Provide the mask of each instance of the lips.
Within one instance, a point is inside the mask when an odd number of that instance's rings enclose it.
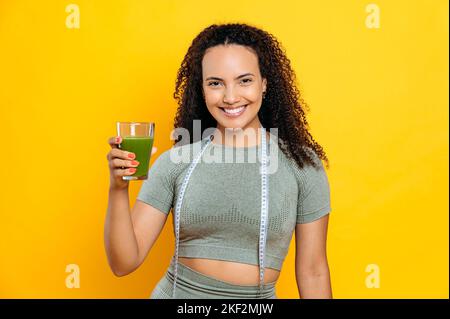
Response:
[[[243,105],[243,106],[231,108],[220,108],[225,115],[229,117],[233,117],[234,118],[239,116],[246,110],[247,106],[248,105]]]

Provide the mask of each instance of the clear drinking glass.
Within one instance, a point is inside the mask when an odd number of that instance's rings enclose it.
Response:
[[[122,176],[122,180],[146,180],[149,167],[150,157],[154,139],[155,124],[152,122],[117,122],[117,135],[123,138],[118,147],[123,150],[134,153],[136,156],[134,160],[138,161],[140,163],[136,168],[136,172],[132,175]]]

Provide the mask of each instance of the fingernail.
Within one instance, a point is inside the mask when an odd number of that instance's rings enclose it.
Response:
[[[128,156],[129,158],[134,159],[135,155],[133,153],[129,153]]]
[[[132,173],[134,173],[136,170],[136,168],[131,168],[128,170]]]
[[[137,165],[140,163],[138,161],[134,161],[134,160],[130,163],[133,165]]]
[[[120,137],[116,137],[116,143],[119,143],[120,141]]]

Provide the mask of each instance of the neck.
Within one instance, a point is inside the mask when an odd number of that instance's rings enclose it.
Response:
[[[213,143],[218,144],[222,144],[227,146],[236,147],[249,147],[261,144],[260,143],[261,135],[261,131],[262,125],[257,116],[256,119],[243,128],[227,128],[223,126],[218,123],[215,131],[213,134],[214,136]]]

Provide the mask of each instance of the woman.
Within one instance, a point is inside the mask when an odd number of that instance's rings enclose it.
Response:
[[[295,75],[278,41],[270,34],[260,29],[244,24],[210,25],[194,39],[179,69],[174,96],[179,104],[174,127],[181,134],[175,139],[176,147],[161,154],[150,169],[147,180],[143,183],[133,210],[130,215],[128,196],[128,182],[120,178],[125,175],[131,175],[136,164],[131,161],[128,153],[117,148],[120,140],[112,138],[108,141],[113,149],[108,153],[111,174],[108,212],[105,224],[105,244],[110,266],[117,277],[129,274],[142,263],[158,237],[172,208],[176,241],[175,254],[169,269],[152,292],[151,298],[276,298],[275,286],[294,231],[296,240],[296,276],[299,293],[302,298],[332,298],[329,270],[326,255],[326,242],[330,203],[329,184],[321,160],[328,161],[323,149],[311,136],[305,116],[305,105],[295,84]],[[234,155],[249,158],[251,153],[259,155],[259,161],[224,161],[222,155],[230,152]],[[196,136],[197,120],[201,123],[201,137]],[[176,156],[180,152],[190,158]],[[216,160],[205,160],[213,156]]]

